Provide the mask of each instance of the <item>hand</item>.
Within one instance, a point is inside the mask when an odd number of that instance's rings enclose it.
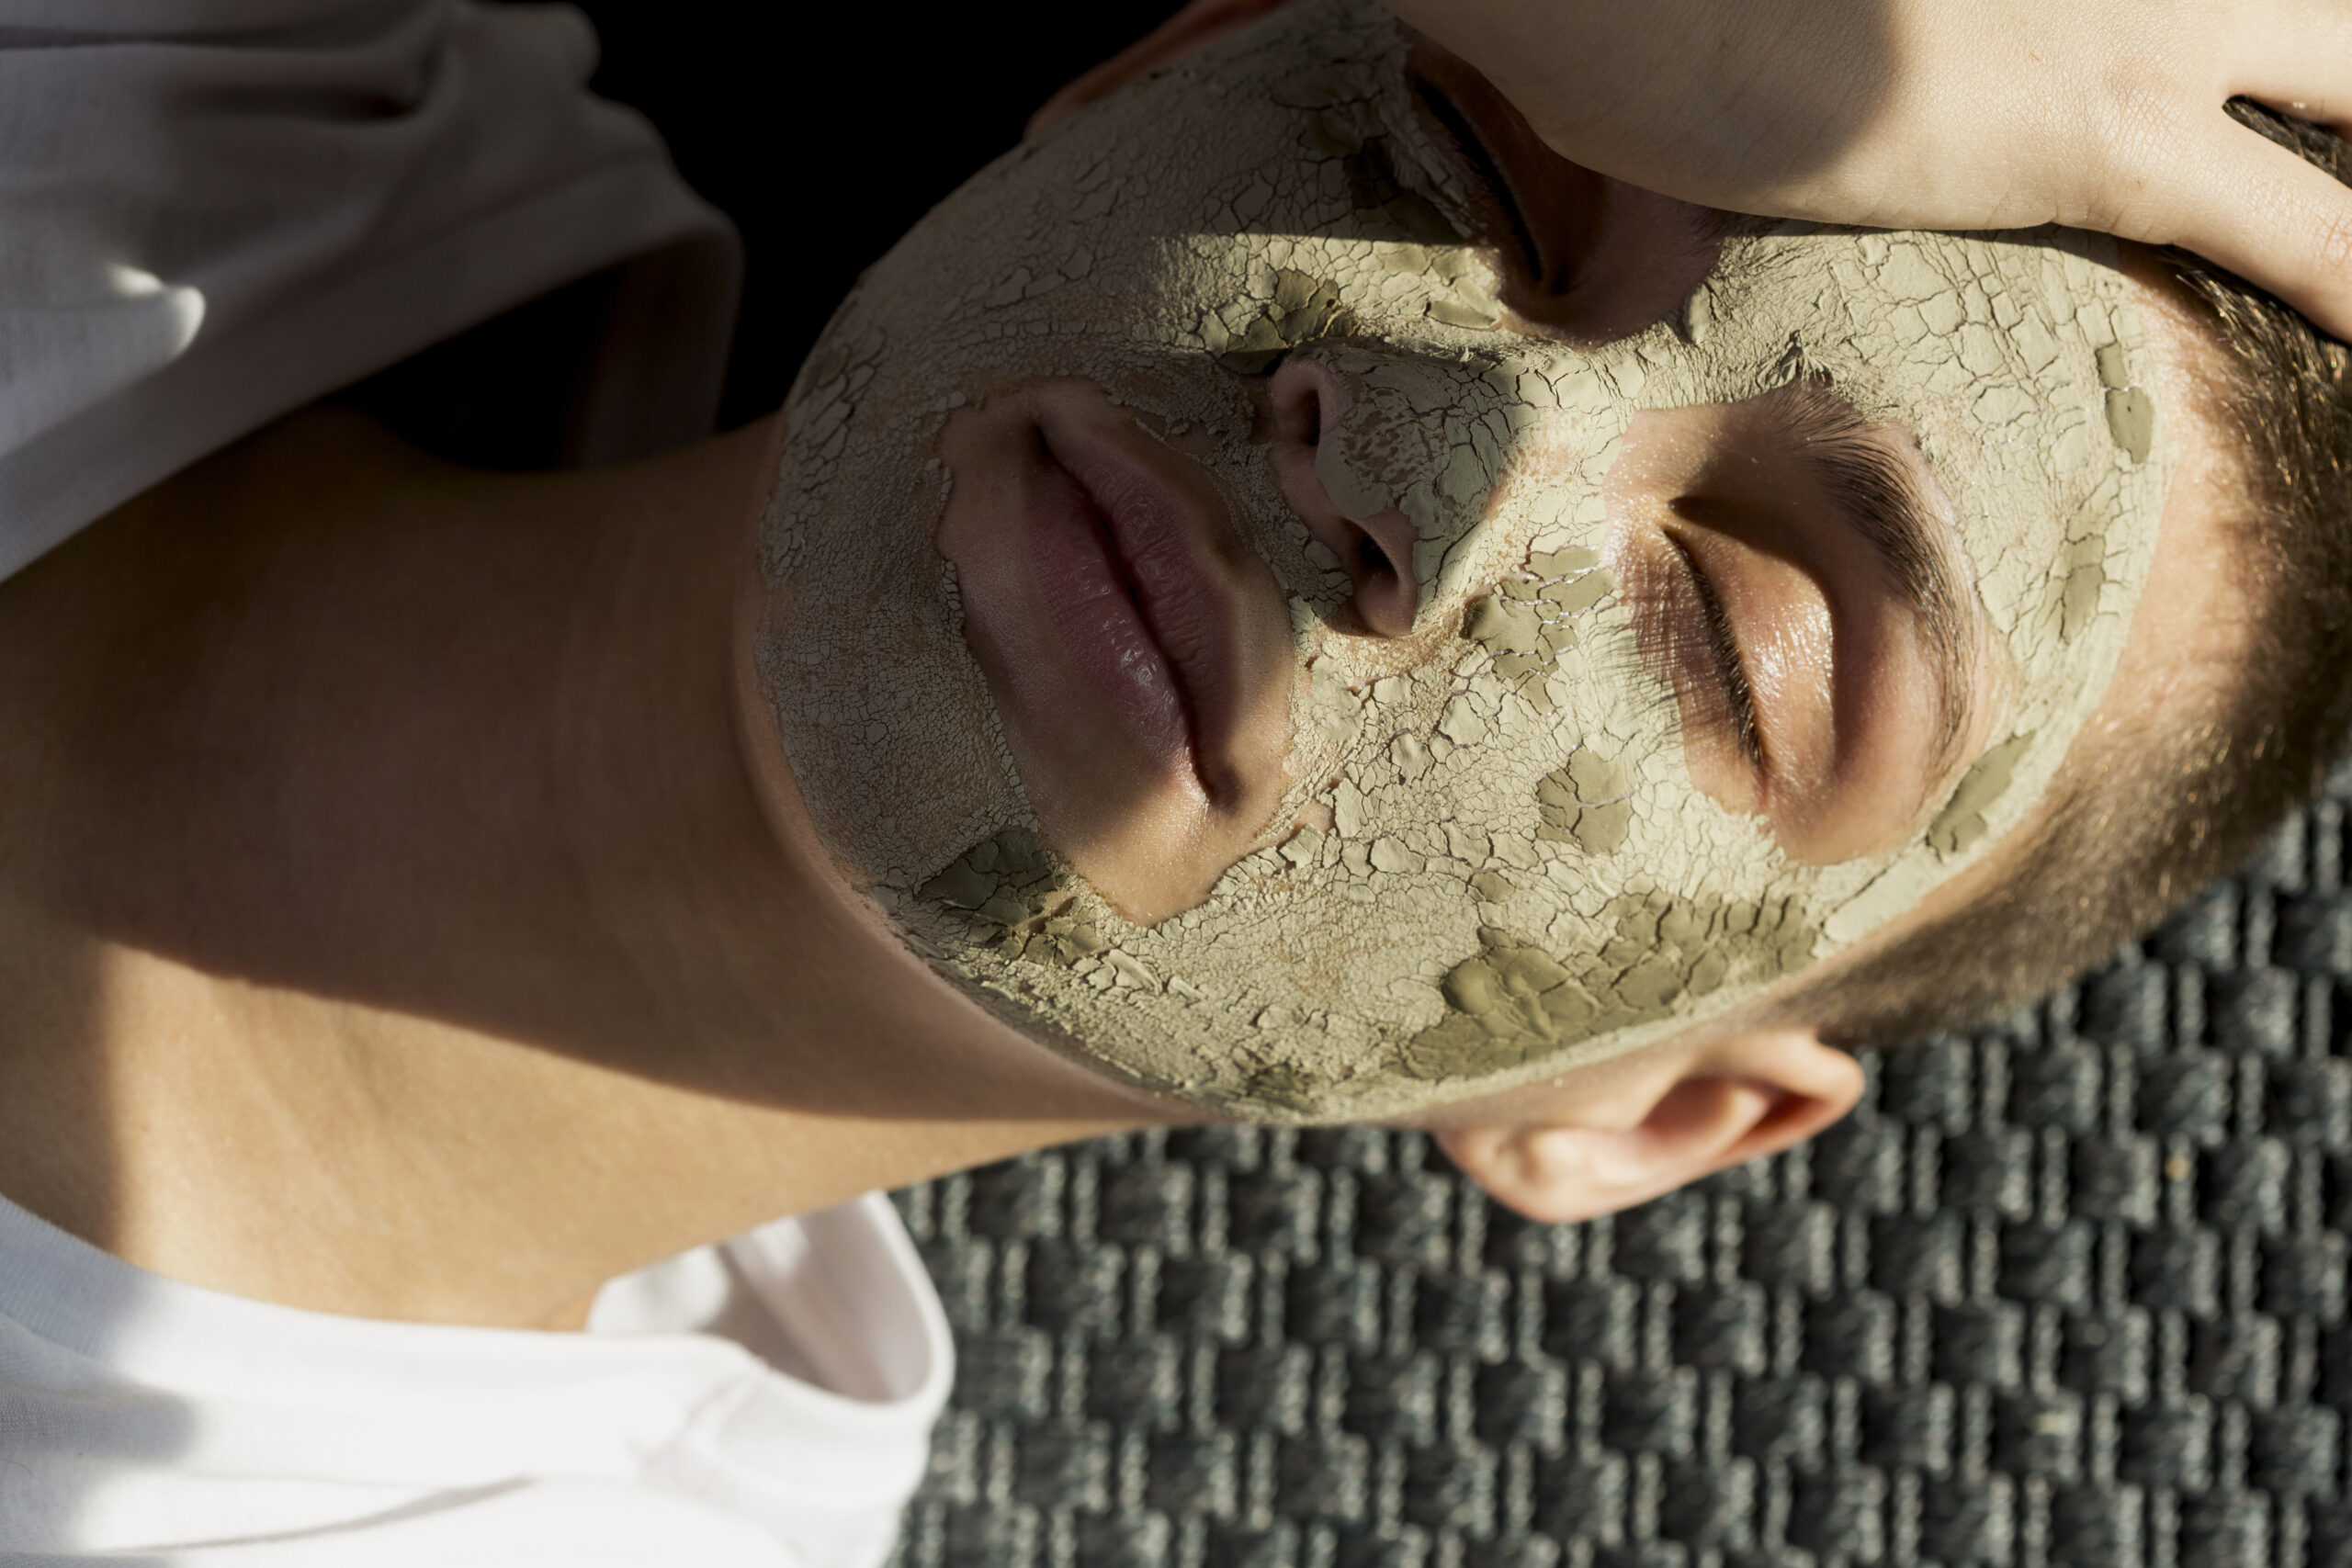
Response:
[[[1876,227],[1982,231],[2056,222],[2188,249],[2278,295],[2331,334],[2352,339],[2352,189],[2227,116],[2224,102],[2240,95],[2338,130],[2352,123],[2352,4],[2340,0],[1384,0],[1393,11],[1487,75],[1560,154],[1599,172],[1686,200],[1746,212]]]
[[[1745,212],[1874,227],[1984,230],[2057,222],[2188,249],[2278,295],[2334,335],[2352,340],[2352,190],[2227,116],[2224,102],[2241,95],[2339,130],[2352,126],[2352,0],[1384,0],[1390,9],[1487,75],[1560,154],[1601,173],[1689,201]],[[1282,0],[1193,0],[1148,38],[1066,89],[1037,113],[1032,130],[1273,9]]]

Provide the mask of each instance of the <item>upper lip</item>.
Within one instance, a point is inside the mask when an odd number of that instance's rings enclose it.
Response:
[[[1194,773],[1212,803],[1230,803],[1243,792],[1234,750],[1243,699],[1236,654],[1239,615],[1234,598],[1236,589],[1208,561],[1242,545],[1227,508],[1192,462],[1125,421],[1114,433],[1089,421],[1057,419],[1051,409],[1041,411],[1036,429],[1044,454],[1080,488],[1101,518],[1114,568],[1128,589],[1144,627],[1168,664],[1184,716]]]

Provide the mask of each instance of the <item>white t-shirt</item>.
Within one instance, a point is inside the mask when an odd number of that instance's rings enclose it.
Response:
[[[447,0],[0,0],[0,578],[136,493],[267,421],[571,280],[629,264],[571,423],[581,457],[614,461],[705,434],[723,373],[740,267],[731,227],[681,184],[650,126],[584,91],[595,48],[586,23],[568,8]],[[582,1336],[423,1327],[311,1314],[195,1289],[137,1270],[0,1201],[0,1562],[227,1564],[749,1564],[861,1568],[885,1556],[951,1372],[938,1302],[887,1204],[871,1200],[763,1229],[608,1285]]]
[[[887,1201],[875,1197],[770,1226],[608,1283],[581,1335],[411,1325],[311,1314],[198,1289],[141,1271],[0,1201],[0,1562],[153,1564],[207,1568],[462,1568],[482,1565],[694,1564],[694,1568],[869,1568],[887,1555],[951,1377],[951,1345],[935,1294]]]
[[[284,413],[552,288],[635,257],[650,286],[630,289],[594,363],[582,456],[602,461],[646,454],[707,433],[725,365],[741,265],[731,226],[680,182],[657,135],[639,116],[586,93],[595,39],[571,8],[447,0],[0,0],[0,578],[176,469]]]

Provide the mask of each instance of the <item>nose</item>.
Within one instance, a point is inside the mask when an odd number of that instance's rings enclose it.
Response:
[[[1346,385],[1326,366],[1309,357],[1293,355],[1278,366],[1271,381],[1273,434],[1271,458],[1277,487],[1311,536],[1338,556],[1353,583],[1351,605],[1363,628],[1374,636],[1395,637],[1409,634],[1417,614],[1419,592],[1412,564],[1416,533],[1409,520],[1394,509],[1362,518],[1351,518],[1334,502],[1316,464],[1324,441],[1336,428],[1346,405]]]

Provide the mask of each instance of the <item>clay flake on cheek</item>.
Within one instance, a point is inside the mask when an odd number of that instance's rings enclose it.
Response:
[[[1785,227],[1732,241],[1691,309],[1613,343],[1585,348],[1513,333],[1494,306],[1493,266],[1453,232],[1462,173],[1435,152],[1407,90],[1399,30],[1373,7],[1301,0],[1248,33],[1116,96],[996,164],[941,207],[860,283],[796,385],[762,558],[772,597],[757,639],[758,674],[808,813],[842,868],[943,975],[1022,1029],[1104,1072],[1223,1112],[1291,1122],[1390,1115],[1554,1074],[1716,1016],[1875,927],[1995,845],[2031,807],[2107,682],[2148,563],[2165,452],[2147,348],[2107,249],[2072,236],[1861,235]],[[1792,863],[1762,827],[1692,789],[1671,687],[1645,666],[1626,596],[1605,562],[1603,479],[1636,412],[1758,397],[1803,378],[1825,380],[1865,415],[1912,431],[1951,498],[2013,692],[1984,756],[1918,838],[1889,854],[1826,867]],[[1279,800],[1203,901],[1147,927],[1126,920],[1057,850],[968,639],[961,586],[935,538],[958,479],[938,458],[946,421],[990,390],[1082,381],[1204,465],[1286,602],[1294,662]],[[1417,600],[1409,630],[1374,637],[1344,616],[1345,564],[1308,535],[1269,465],[1261,383],[1288,355],[1311,359],[1339,400],[1310,467],[1341,514],[1409,520]]]

